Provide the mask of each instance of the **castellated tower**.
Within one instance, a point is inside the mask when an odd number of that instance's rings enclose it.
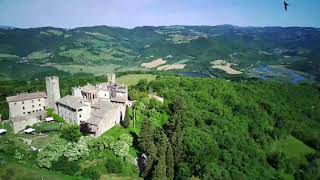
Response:
[[[48,107],[53,108],[56,112],[56,107],[55,103],[60,99],[60,93],[59,82],[59,78],[56,76],[52,76],[50,77],[46,77],[46,82],[47,98],[48,96],[47,103]]]
[[[72,87],[72,96],[81,97],[82,97],[81,88],[79,87]]]
[[[116,77],[115,73],[108,73],[107,76],[108,82],[115,83],[116,83]]]

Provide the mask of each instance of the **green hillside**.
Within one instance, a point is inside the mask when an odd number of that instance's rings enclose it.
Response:
[[[37,71],[33,71],[40,68],[49,73],[55,69],[70,73],[80,72],[101,75],[100,66],[106,67],[106,71],[142,70],[141,64],[162,58],[171,64],[187,60],[184,69],[177,71],[191,72],[200,72],[222,77],[229,76],[226,72],[211,67],[210,62],[220,59],[235,64],[231,67],[244,73],[239,77],[245,77],[247,73],[251,72],[250,77],[258,77],[262,74],[254,70],[262,65],[283,65],[290,70],[308,79],[319,77],[319,64],[320,50],[318,45],[320,41],[320,31],[315,28],[287,28],[273,27],[261,28],[223,25],[221,26],[166,26],[155,27],[149,26],[130,29],[102,26],[77,28],[73,29],[64,29],[49,27],[26,29],[0,29],[0,67],[7,69],[11,67],[18,68],[17,72],[23,72],[19,67],[26,64],[28,73],[24,78],[42,77]],[[2,70],[0,76],[7,79],[19,79],[23,77],[17,77],[7,70]],[[92,70],[88,71],[84,68],[78,66],[90,66]],[[71,71],[69,66],[73,66]],[[94,73],[96,68],[98,73]],[[156,68],[145,70],[155,70]]]
[[[133,83],[129,88],[129,98],[135,101],[135,107],[128,110],[130,125],[126,128],[119,126],[115,126],[100,137],[94,139],[80,134],[78,129],[76,137],[81,139],[69,140],[66,129],[80,127],[63,125],[61,131],[59,123],[41,124],[33,127],[40,131],[51,129],[48,136],[41,134],[30,135],[9,133],[4,136],[0,137],[0,165],[4,167],[0,171],[0,178],[14,177],[18,179],[28,175],[31,179],[38,178],[40,174],[45,178],[50,176],[54,179],[81,179],[85,177],[124,179],[137,179],[141,177],[147,179],[187,179],[191,178],[210,179],[270,179],[319,179],[320,141],[319,104],[320,96],[319,85],[302,83],[296,84],[257,80],[237,81],[229,81],[218,78],[193,78],[169,75],[133,74],[127,74],[118,78],[124,83]],[[43,79],[28,81],[0,81],[0,112],[5,120],[8,116],[8,108],[4,97],[20,92],[27,92],[46,89]],[[62,96],[69,94],[70,88],[88,83],[105,82],[105,77],[87,77],[71,76],[61,78],[60,85]],[[144,153],[149,157],[144,169],[139,172],[137,167],[133,165],[133,159]],[[34,146],[44,148],[39,152],[32,152],[27,145],[20,140],[22,138],[32,139]],[[127,151],[116,150],[121,147],[123,135],[131,137]],[[149,97],[150,92],[164,98],[163,103]],[[89,149],[78,150],[73,148],[78,144]],[[12,167],[17,167],[20,171],[14,171]],[[73,159],[74,150],[78,155]],[[123,156],[122,152],[128,153]]]

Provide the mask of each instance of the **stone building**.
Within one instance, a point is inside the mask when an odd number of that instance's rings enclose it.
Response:
[[[82,122],[82,125],[86,126],[86,132],[95,136],[99,136],[110,129],[115,125],[120,123],[123,120],[126,106],[124,105],[114,103],[106,101],[98,101],[92,105],[92,110],[91,117],[86,121]]]
[[[111,128],[115,125],[120,123],[124,118],[126,107],[128,104],[128,90],[127,86],[118,84],[115,81],[115,77],[113,77],[111,82],[104,83],[100,83],[95,85],[88,84],[82,87],[76,87],[72,88],[72,96],[67,96],[60,99],[57,103],[58,114],[64,118],[68,123],[79,124],[81,125],[81,131],[88,133],[94,136],[99,136]]]
[[[23,93],[8,97],[6,99],[9,105],[9,118],[13,125],[14,132],[16,133],[21,130],[23,130],[26,126],[31,125],[37,123],[39,118],[40,119],[44,117],[43,116],[45,112],[47,101],[47,96],[45,92],[37,92],[33,93]]]
[[[91,106],[90,102],[83,99],[81,97],[73,96],[72,96],[69,95],[62,98],[57,102],[58,112],[61,117],[64,118],[67,123],[70,123],[80,125],[80,122],[85,121],[88,119],[89,119],[91,112]]]
[[[101,83],[94,85],[88,84],[82,87],[76,87],[72,88],[72,95],[70,95],[60,98],[59,78],[55,76],[50,77],[46,77],[46,88],[47,92],[25,93],[19,94],[15,96],[7,97],[7,101],[9,105],[10,113],[10,119],[13,125],[14,131],[16,133],[22,130],[27,126],[40,122],[44,117],[47,108],[52,108],[68,123],[80,125],[87,128],[80,128],[84,131],[95,136],[99,136],[123,120],[125,115],[126,106],[130,104],[128,100],[128,90],[127,86],[116,83],[115,76],[114,74],[110,76],[110,82],[105,83]]]

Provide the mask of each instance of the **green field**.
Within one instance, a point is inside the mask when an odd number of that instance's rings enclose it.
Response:
[[[157,75],[147,74],[128,74],[130,75],[125,75],[118,78],[117,77],[117,82],[122,83],[120,84],[124,84],[129,86],[136,85],[140,80],[145,79],[149,82],[153,80],[155,80],[156,76]]]
[[[43,169],[37,168],[35,164],[28,164],[22,165],[21,163],[13,162],[7,162],[5,166],[5,167],[0,168],[0,179],[25,180],[25,179],[36,180],[43,180],[47,179],[54,180],[62,180],[60,179],[67,180],[85,180],[86,178],[65,175],[59,172],[49,171],[45,169]]]
[[[55,67],[59,70],[71,73],[71,74],[82,73],[88,73],[93,74],[96,76],[102,75],[106,75],[109,71],[110,72],[116,71],[114,70],[120,66],[112,64],[106,65],[95,66],[85,65],[59,65],[57,64],[53,66]]]
[[[315,151],[315,150],[306,145],[301,141],[290,135],[287,137],[277,141],[272,145],[271,150],[271,151],[276,152],[281,152],[285,153],[288,158],[291,159],[291,158],[298,159],[303,161],[307,161],[306,160],[304,156],[310,153],[314,153]]]
[[[58,136],[58,134],[52,134],[54,133],[50,134],[47,136],[38,136],[32,137],[32,141],[31,145],[34,147],[39,148],[45,147],[47,145],[51,142],[53,141],[51,140],[55,138],[54,137]]]

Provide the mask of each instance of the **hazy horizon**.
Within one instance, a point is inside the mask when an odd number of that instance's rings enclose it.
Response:
[[[243,27],[312,27],[320,28],[320,22],[316,17],[320,17],[320,12],[317,7],[320,7],[320,1],[314,0],[304,1],[292,0],[288,0],[289,8],[287,12],[284,9],[282,0],[257,1],[255,0],[230,0],[226,2],[215,0],[202,0],[201,2],[194,0],[176,0],[172,1],[166,0],[134,0],[130,1],[120,0],[70,0],[66,1],[60,0],[53,1],[41,0],[0,0],[0,25],[21,28],[52,27],[70,29],[80,27],[101,26],[101,25],[117,27],[130,28],[145,26],[169,26],[176,25],[197,26],[201,25],[208,26],[225,25],[225,24]]]

